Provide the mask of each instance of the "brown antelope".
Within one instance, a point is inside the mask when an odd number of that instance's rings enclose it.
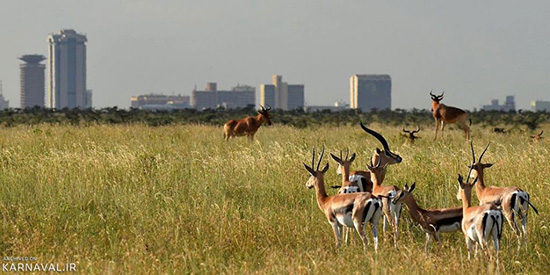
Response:
[[[532,136],[531,135],[531,140],[532,138],[533,142],[538,143],[536,142],[543,141],[541,140],[545,137],[542,137],[543,131],[543,129],[539,134]]]
[[[377,251],[378,245],[378,235],[377,228],[379,219],[381,215],[381,200],[370,193],[365,192],[361,192],[345,194],[339,194],[332,196],[328,196],[325,190],[324,179],[324,175],[329,168],[328,162],[321,171],[319,169],[324,151],[322,151],[315,170],[314,171],[315,157],[315,149],[313,149],[313,155],[311,167],[303,163],[310,176],[305,186],[310,189],[315,187],[318,206],[332,226],[337,247],[339,248],[341,243],[341,236],[342,232],[339,225],[350,227],[354,227],[363,242],[364,249],[369,242],[365,234],[365,227],[367,222],[372,223],[372,232],[374,240],[375,251]]]
[[[477,161],[476,160],[473,144],[471,141],[472,161],[472,165],[468,166],[473,170],[472,176],[477,177],[476,194],[480,204],[493,203],[501,205],[503,214],[517,236],[519,243],[522,235],[525,240],[527,240],[527,227],[528,209],[530,205],[538,215],[538,210],[531,204],[528,193],[517,187],[506,187],[486,186],[484,180],[484,169],[489,168],[494,164],[490,163],[482,163],[482,158],[489,146],[489,142]],[[522,230],[520,231],[517,222],[516,215],[521,220],[522,226]]]
[[[439,102],[443,99],[444,92],[440,95],[435,95],[430,91],[430,95],[432,99],[432,104],[431,109],[433,116],[435,120],[435,135],[434,139],[436,141],[439,124],[441,124],[441,136],[443,139],[443,132],[446,124],[457,124],[460,128],[464,130],[467,141],[470,139],[470,129],[466,122],[468,119],[471,126],[471,121],[468,117],[468,114],[463,110],[455,107],[447,106]]]
[[[396,186],[382,186],[382,175],[387,165],[381,166],[381,159],[379,158],[377,163],[373,166],[372,160],[370,165],[367,165],[367,169],[369,170],[373,187],[372,194],[378,197],[382,197],[382,210],[384,214],[384,231],[386,227],[386,222],[388,222],[392,225],[395,235],[394,244],[397,244],[399,220],[402,208],[401,204],[396,205],[391,201],[397,194],[400,189]]]
[[[349,152],[349,148],[344,159],[342,156],[342,152],[340,149],[340,157],[335,156],[331,153],[331,157],[338,163],[337,174],[342,176],[342,186],[332,186],[332,188],[340,188],[338,194],[352,193],[359,192],[364,192],[362,184],[357,184],[357,182],[353,182],[349,181],[350,167],[352,163],[355,159],[356,155],[354,152],[348,160]]]
[[[468,183],[468,179],[472,170],[471,167],[465,183],[461,174],[458,175],[459,189],[457,196],[457,198],[463,202],[463,215],[461,227],[466,243],[468,251],[468,259],[470,259],[472,245],[476,244],[476,253],[478,243],[482,249],[488,248],[487,242],[489,237],[492,236],[497,259],[498,257],[499,244],[502,232],[502,225],[503,221],[502,212],[495,204],[484,204],[477,206],[471,206],[471,190],[477,179],[474,179],[472,183]]]
[[[403,132],[407,134],[402,134],[403,137],[407,138],[405,142],[405,144],[414,144],[415,140],[421,138],[417,136],[414,135],[420,131],[419,127],[417,125],[417,129],[412,131],[408,130],[407,131],[404,127],[403,130]]]
[[[272,124],[270,118],[268,111],[270,111],[272,107],[264,108],[264,106],[260,106],[262,110],[258,111],[258,116],[253,117],[249,116],[245,118],[238,120],[230,120],[224,124],[224,137],[226,141],[233,137],[242,136],[247,136],[252,142],[255,134],[259,128],[263,123]]]
[[[382,150],[376,148],[370,162],[376,163],[380,160],[380,165],[385,167],[386,165],[390,165],[402,162],[402,158],[397,154],[391,151],[388,144],[386,140],[382,135],[377,132],[373,130],[368,128],[361,122],[361,127],[364,131],[378,139],[382,145],[384,149]],[[350,172],[349,181],[355,183],[358,187],[365,192],[372,192],[372,186],[371,176],[369,171],[363,171],[359,170],[357,171]],[[386,170],[385,172],[385,168],[381,175],[381,180],[384,181]]]
[[[408,208],[412,219],[421,226],[426,235],[426,242],[425,249],[427,255],[428,253],[431,240],[440,241],[439,232],[453,232],[460,231],[463,212],[462,207],[435,209],[424,209],[419,206],[418,205],[412,193],[415,188],[415,182],[410,187],[406,184],[404,188],[400,190],[392,202],[395,204],[399,204],[404,203]]]

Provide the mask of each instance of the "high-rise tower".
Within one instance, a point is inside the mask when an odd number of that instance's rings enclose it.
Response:
[[[70,29],[66,29],[59,32],[48,36],[49,47],[48,50],[48,74],[49,82],[48,95],[46,103],[46,107],[59,109],[67,107],[70,108],[84,108],[91,107],[91,102],[88,102],[88,97],[86,85],[86,45],[87,39],[85,35],[79,34],[75,31]]]
[[[45,65],[40,63],[46,58],[43,55],[34,54],[30,55],[24,55],[18,58],[26,63],[20,64],[20,100],[21,108],[33,107],[35,106],[44,107],[45,89]]]
[[[350,79],[350,109],[360,109],[363,111],[369,112],[373,109],[383,110],[387,109],[391,109],[391,77],[388,75],[353,75]]]
[[[304,107],[304,85],[300,84],[289,84],[282,81],[282,76],[278,75],[273,75],[272,80],[273,84],[261,84],[260,89],[260,104],[264,106],[268,105],[272,107],[277,109],[288,110],[292,110],[299,109]]]

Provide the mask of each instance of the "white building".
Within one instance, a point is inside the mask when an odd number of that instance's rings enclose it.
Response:
[[[486,111],[503,111],[507,112],[511,111],[515,111],[515,101],[514,96],[508,96],[507,95],[506,100],[504,105],[500,105],[498,99],[495,99],[491,100],[491,104],[489,105],[484,105],[483,104],[482,109]]]
[[[550,101],[532,101],[531,105],[532,107],[532,111],[536,111],[535,112],[539,111],[543,111],[550,112]]]
[[[57,33],[48,35],[49,48],[48,46],[48,62],[47,64],[49,84],[46,102],[46,107],[59,109],[66,108],[82,108],[91,107],[91,103],[87,102],[89,96],[87,92],[86,81],[86,45],[87,39],[85,35],[79,34],[75,31],[70,29],[65,29]]]

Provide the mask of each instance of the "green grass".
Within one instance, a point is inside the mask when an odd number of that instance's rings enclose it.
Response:
[[[461,274],[466,273],[546,273],[550,264],[549,216],[550,206],[550,142],[531,145],[527,134],[498,135],[474,126],[472,135],[478,155],[489,140],[491,145],[483,160],[496,164],[485,172],[487,184],[503,186],[515,185],[528,191],[541,214],[537,216],[531,210],[529,220],[529,250],[517,252],[517,242],[509,226],[505,224],[499,265],[482,256],[468,262],[462,233],[442,234],[443,242],[432,244],[430,256],[424,254],[424,233],[411,221],[406,210],[400,226],[401,237],[396,249],[386,234],[382,234],[378,255],[373,253],[372,242],[365,252],[357,235],[351,235],[351,241],[338,252],[335,247],[331,228],[316,204],[314,191],[304,188],[308,175],[301,162],[310,163],[312,146],[325,147],[327,153],[349,148],[358,155],[352,169],[363,169],[379,143],[357,127],[323,127],[302,130],[283,126],[261,127],[253,144],[243,138],[224,143],[221,127],[199,126],[148,127],[143,125],[74,127],[41,125],[37,127],[20,126],[0,130],[0,251],[3,256],[35,256],[38,262],[77,263],[77,271],[96,274],[139,273],[342,273],[418,274],[433,273]],[[419,133],[422,138],[413,146],[402,146],[404,139],[399,136],[400,128],[370,125],[386,136],[392,148],[404,158],[403,163],[389,167],[385,183],[401,186],[416,181],[415,196],[421,206],[429,208],[459,206],[456,196],[457,173],[465,174],[471,157],[468,144],[459,130],[447,130],[445,141],[432,142],[432,131],[427,129]],[[326,179],[327,185],[338,184],[341,178],[335,174],[336,164],[326,155],[324,162],[331,163]]]

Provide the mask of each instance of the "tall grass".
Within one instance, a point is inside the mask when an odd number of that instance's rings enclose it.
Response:
[[[396,249],[387,234],[382,234],[379,252],[374,255],[372,243],[365,252],[357,235],[352,235],[350,243],[336,251],[331,228],[316,204],[314,191],[304,188],[308,175],[301,162],[310,163],[312,146],[324,147],[328,153],[348,148],[359,155],[351,169],[363,169],[379,142],[356,127],[324,127],[300,130],[283,126],[261,127],[253,144],[242,138],[223,142],[221,127],[199,126],[181,126],[151,127],[135,125],[78,127],[62,126],[17,127],[0,130],[0,250],[3,256],[35,256],[38,262],[76,263],[79,272],[102,274],[109,273],[358,273],[422,274],[427,273],[546,273],[550,264],[549,218],[550,204],[550,142],[531,145],[528,137],[519,134],[497,135],[474,127],[472,136],[478,152],[491,140],[491,145],[483,160],[496,164],[485,172],[488,184],[504,186],[515,185],[527,190],[541,214],[537,217],[532,210],[529,217],[529,248],[518,251],[516,239],[509,226],[505,225],[499,264],[482,256],[468,262],[462,233],[442,234],[443,242],[432,244],[430,256],[424,254],[424,232],[410,220],[406,210],[400,227],[401,237]],[[432,142],[432,131],[424,130],[414,146],[402,146],[404,139],[399,136],[400,129],[381,125],[370,125],[386,136],[392,148],[404,158],[403,163],[389,167],[385,183],[399,185],[417,182],[415,196],[421,206],[429,208],[458,206],[456,173],[467,173],[466,165],[471,159],[469,144],[464,141],[462,132],[446,130],[446,139]],[[340,183],[335,163],[326,157],[331,166],[326,179],[327,185]]]

